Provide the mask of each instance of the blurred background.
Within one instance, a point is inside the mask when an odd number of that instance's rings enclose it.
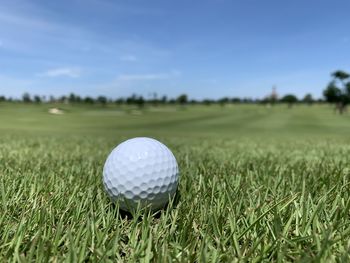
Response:
[[[281,134],[293,132],[309,134],[347,131],[346,117],[346,106],[350,100],[349,57],[350,36],[348,31],[350,2],[341,0],[331,1],[230,1],[226,0],[208,1],[113,1],[109,0],[44,1],[2,0],[0,12],[0,127],[2,132],[29,131],[91,132],[131,134],[176,134],[182,136],[186,127],[186,134],[221,134],[272,133]]]

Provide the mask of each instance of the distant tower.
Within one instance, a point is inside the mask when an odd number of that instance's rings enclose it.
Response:
[[[274,85],[272,89],[272,92],[270,96],[271,102],[273,105],[276,101],[277,103],[278,98],[277,89],[275,85]]]

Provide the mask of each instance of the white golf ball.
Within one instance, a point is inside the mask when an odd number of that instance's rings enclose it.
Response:
[[[143,137],[139,137],[125,141],[117,146],[109,155],[105,163],[103,170],[103,183],[106,191],[112,201],[118,201],[121,209],[127,211],[133,210],[140,204],[141,208],[149,206],[151,210],[156,210],[165,206],[169,199],[175,195],[179,178],[179,171],[176,159],[172,153],[165,145],[154,139]]]

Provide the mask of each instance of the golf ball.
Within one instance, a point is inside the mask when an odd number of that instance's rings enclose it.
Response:
[[[164,207],[171,197],[175,196],[179,178],[179,171],[176,159],[170,150],[163,144],[155,139],[143,137],[137,137],[123,142],[116,147],[109,155],[105,163],[103,170],[103,183],[106,191],[112,201],[118,201],[121,209],[127,211],[134,210],[139,204],[141,208],[149,206],[151,210],[156,210]]]

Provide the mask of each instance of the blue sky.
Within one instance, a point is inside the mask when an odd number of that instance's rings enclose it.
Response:
[[[174,97],[181,93],[186,93],[193,98],[217,98],[225,96],[234,96],[258,98],[267,95],[275,84],[279,94],[293,93],[301,97],[308,92],[319,98],[330,77],[330,72],[339,69],[350,70],[350,0],[296,0],[292,1],[270,0],[194,0],[158,1],[148,0],[65,0],[55,1],[33,0],[0,0],[0,95],[19,97],[25,92],[44,95],[62,95],[72,92],[85,96],[105,95],[114,98],[135,93],[147,96],[152,93]]]

